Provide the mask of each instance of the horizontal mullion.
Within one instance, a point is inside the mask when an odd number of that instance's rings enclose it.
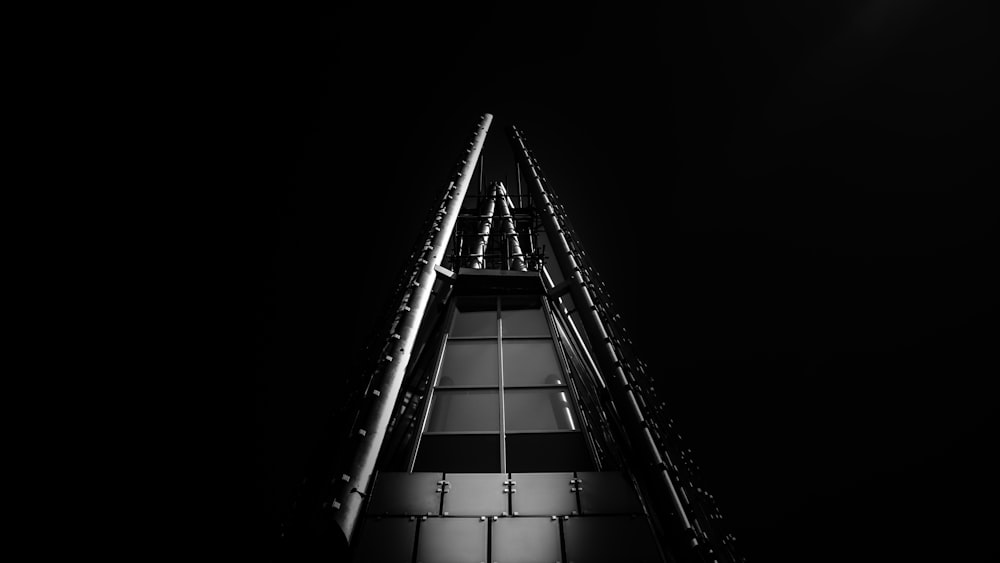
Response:
[[[569,386],[566,384],[542,384],[540,385],[505,385],[504,389],[551,389],[566,388]]]
[[[493,431],[428,431],[424,432],[424,436],[431,435],[494,435],[499,436],[500,432],[497,430]]]
[[[505,435],[520,434],[556,434],[579,433],[582,431],[578,429],[575,430],[571,429],[552,429],[550,430],[523,430],[507,431]]]
[[[503,340],[551,340],[551,335],[503,335]]]

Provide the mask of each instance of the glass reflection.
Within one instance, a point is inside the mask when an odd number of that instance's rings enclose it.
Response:
[[[473,341],[449,340],[446,346],[439,379],[438,386],[476,385],[489,386],[498,386],[498,357],[497,344],[496,340]]]
[[[577,430],[575,418],[565,388],[555,389],[515,389],[505,390],[506,427],[508,431],[545,430]]]
[[[561,368],[557,358],[555,349],[551,339],[542,339],[538,340],[503,340],[504,375],[504,386],[552,385],[564,383]]]
[[[550,330],[544,312],[538,303],[534,308],[516,309],[508,309],[506,298],[503,302],[502,319],[504,336],[550,336]]]
[[[497,390],[437,390],[431,405],[431,412],[427,427],[427,432],[499,431],[499,405]]]
[[[497,335],[496,297],[477,297],[475,298],[464,298],[459,301],[454,321],[450,333],[453,337],[489,337]]]

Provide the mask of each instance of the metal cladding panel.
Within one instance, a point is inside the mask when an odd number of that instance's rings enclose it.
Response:
[[[513,488],[517,491],[512,496],[512,509],[514,515],[529,516],[571,515],[578,514],[577,497],[572,482],[574,478],[574,473],[512,473]]]
[[[442,473],[433,472],[417,473],[386,472],[379,474],[373,489],[368,509],[369,515],[435,515],[439,514],[441,497],[439,481],[443,479]]]
[[[478,518],[429,518],[421,522],[419,529],[419,537],[416,563],[478,563],[487,561],[487,520]]]
[[[412,563],[414,543],[416,536],[416,521],[408,517],[368,518],[366,522],[354,560],[358,562],[385,563]]]
[[[495,563],[522,563],[557,562],[562,560],[559,533],[559,520],[547,518],[501,518],[493,522],[492,541],[492,555],[491,560]]]
[[[644,517],[620,516],[601,516],[570,518],[562,522],[568,563],[663,563],[647,521]]]
[[[442,515],[450,516],[482,516],[505,515],[508,510],[507,494],[504,493],[506,474],[470,474],[448,473],[444,476],[446,482]]]
[[[643,514],[643,510],[638,498],[634,489],[623,473],[616,471],[606,472],[578,472],[581,513],[585,515],[590,514]]]

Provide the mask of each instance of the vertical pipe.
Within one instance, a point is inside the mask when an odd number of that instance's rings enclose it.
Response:
[[[697,541],[690,534],[691,524],[658,447],[649,430],[647,423],[609,336],[599,316],[590,289],[585,283],[578,263],[557,217],[557,212],[544,186],[545,181],[519,130],[512,126],[509,130],[511,143],[516,157],[525,167],[528,186],[545,228],[554,254],[565,277],[570,282],[569,289],[602,372],[608,380],[609,387],[622,415],[630,435],[636,436],[635,443],[640,446],[637,453],[657,468],[657,476],[665,488],[678,518],[691,539],[692,545],[697,545]]]
[[[496,195],[496,186],[492,185],[488,196],[482,203],[480,210],[480,221],[476,239],[472,251],[470,252],[471,262],[471,267],[475,269],[483,269],[486,267],[485,258],[486,249],[488,245],[489,236],[492,229],[492,225]]]
[[[607,387],[603,377],[589,350],[585,346],[581,346],[581,350],[585,362],[594,374],[602,389]],[[570,318],[570,315],[562,298],[557,296],[556,301],[566,319],[566,325],[571,330],[576,341],[582,344],[585,342],[575,325]],[[550,291],[556,286],[544,265],[541,269],[546,290]]]
[[[522,198],[521,182],[520,161],[515,161],[516,169],[516,195],[519,208],[523,208],[524,204]]]
[[[511,209],[513,207],[504,186],[501,182],[496,187],[496,198],[501,218],[501,230],[507,242],[510,246],[510,251],[511,259],[508,268],[512,270],[523,271],[527,271],[526,265],[520,245],[518,235],[515,226]]]
[[[364,416],[353,430],[354,447],[344,473],[335,480],[333,501],[331,505],[334,520],[343,535],[342,541],[349,542],[361,514],[363,496],[367,493],[378,455],[385,437],[385,431],[391,421],[404,377],[436,278],[436,267],[442,263],[489,128],[493,116],[488,113],[482,115],[473,137],[461,157],[419,258],[415,264],[414,277],[400,306],[400,316],[396,325],[396,331],[388,340],[391,344],[380,368],[382,375],[366,399],[370,401]]]

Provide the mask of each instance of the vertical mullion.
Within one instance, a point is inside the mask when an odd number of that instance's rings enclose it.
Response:
[[[499,295],[496,298],[497,322],[498,360],[498,389],[500,416],[500,451],[501,473],[507,473],[506,460],[505,436],[506,432],[505,427],[505,413],[503,367],[503,352],[502,345],[503,337],[502,326],[501,299]]]
[[[440,377],[440,371],[443,364],[443,360],[450,338],[451,326],[457,314],[457,301],[452,304],[445,321],[445,326],[441,344],[435,362],[434,373],[430,383],[421,418],[420,428],[410,458],[408,466],[408,472],[412,473],[414,469],[416,460],[431,412],[432,403],[435,398],[435,392],[438,381]]]

